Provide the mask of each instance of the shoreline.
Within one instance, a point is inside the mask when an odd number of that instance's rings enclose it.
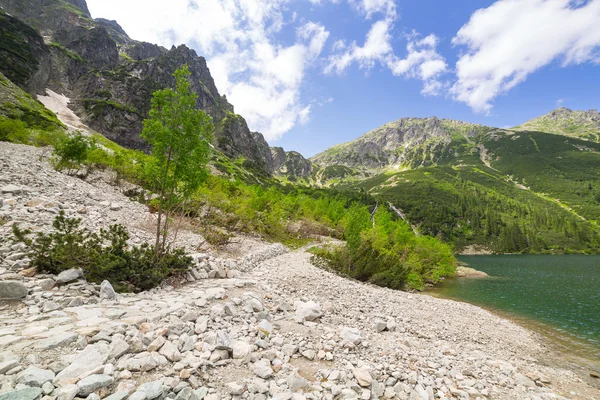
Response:
[[[546,323],[515,313],[490,306],[467,302],[461,299],[442,295],[433,288],[420,293],[434,298],[449,300],[454,302],[468,304],[482,309],[516,324],[538,336],[541,344],[547,348],[548,354],[540,354],[540,363],[555,367],[560,367],[570,370],[590,386],[600,389],[600,378],[591,377],[592,372],[600,376],[600,345],[596,345],[584,339]],[[457,277],[456,279],[472,279],[467,277]]]

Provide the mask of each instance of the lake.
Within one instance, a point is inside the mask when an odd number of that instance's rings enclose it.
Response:
[[[564,342],[573,339],[580,351],[589,357],[600,359],[600,256],[570,255],[487,255],[483,256],[459,256],[459,260],[478,270],[486,272],[491,278],[477,279],[449,279],[433,290],[432,295],[468,302],[492,310],[537,322],[545,333],[558,338]]]

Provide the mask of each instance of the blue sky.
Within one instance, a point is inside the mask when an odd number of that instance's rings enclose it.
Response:
[[[412,0],[171,0],[167,2],[160,0],[87,0],[93,16],[117,20],[133,38],[169,46],[185,43],[205,56],[218,88],[246,119],[251,129],[261,131],[270,143],[310,156],[335,144],[351,140],[387,122],[403,117],[437,116],[501,127],[513,126],[563,105],[576,110],[600,107],[600,0],[466,0],[456,1]]]

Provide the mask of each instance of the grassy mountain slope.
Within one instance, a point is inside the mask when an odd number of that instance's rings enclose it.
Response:
[[[600,113],[595,110],[581,111],[569,109],[562,107],[542,116],[528,121],[521,125],[514,128],[516,130],[538,131],[563,135],[598,142],[600,142]]]
[[[340,174],[328,181],[335,186],[365,191],[377,197],[381,203],[392,203],[418,232],[438,237],[455,244],[457,251],[469,245],[482,245],[499,252],[600,252],[600,144],[584,140],[540,132],[518,132],[434,119],[417,120],[408,126],[405,119],[373,131],[361,138],[318,155],[313,160],[321,164],[319,171],[333,169]],[[355,156],[367,147],[380,155],[379,161],[365,168]],[[362,177],[366,169],[369,176]]]

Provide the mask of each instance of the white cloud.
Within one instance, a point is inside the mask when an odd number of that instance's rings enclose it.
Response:
[[[351,5],[360,12],[364,14],[367,18],[371,18],[375,14],[380,13],[386,16],[387,18],[392,19],[397,16],[396,10],[396,6],[394,0],[347,0]]]
[[[561,0],[499,0],[490,7],[476,11],[453,39],[453,44],[466,46],[466,50],[456,64],[457,79],[450,91],[454,98],[469,105],[474,111],[486,113],[490,112],[494,98],[524,81],[529,74],[557,60],[564,66],[588,62],[600,63],[600,0],[579,1]]]
[[[392,36],[390,32],[393,28],[393,20],[385,19],[374,23],[367,34],[364,45],[360,46],[355,42],[348,46],[337,41],[334,45],[334,50],[339,52],[331,56],[324,72],[329,74],[334,72],[339,74],[355,62],[363,69],[370,70],[377,62],[390,69],[394,75],[423,80],[424,87],[421,94],[430,95],[438,95],[444,86],[438,79],[443,73],[447,72],[447,65],[444,58],[437,52],[438,38],[432,34],[422,39],[414,32],[408,36],[407,54],[404,58],[400,58],[394,54],[394,50],[392,46]]]
[[[283,45],[275,38],[285,24],[295,22],[295,18],[285,21],[284,16],[289,0],[170,0],[166,13],[164,1],[154,0],[88,0],[90,10],[94,16],[116,19],[133,38],[160,44],[166,47],[176,44],[189,44],[198,49],[200,54],[206,57],[211,73],[220,92],[226,94],[238,113],[245,117],[251,129],[262,132],[268,140],[276,140],[299,123],[306,123],[310,116],[311,107],[299,101],[302,84],[307,70],[321,54],[329,33],[323,26],[312,22],[305,22],[297,28],[296,41],[290,45]]]
[[[402,75],[407,77],[419,79],[423,81],[424,87],[421,93],[425,95],[438,95],[444,86],[439,80],[440,75],[447,72],[447,65],[444,58],[437,52],[438,39],[433,33],[423,39],[417,40],[417,34],[414,32],[409,38],[407,46],[407,56],[403,59],[392,57],[388,61],[388,65],[394,75]]]

